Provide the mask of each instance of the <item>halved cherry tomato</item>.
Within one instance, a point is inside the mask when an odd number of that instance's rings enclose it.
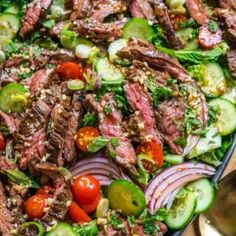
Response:
[[[172,24],[175,30],[178,30],[179,29],[179,25],[180,23],[184,23],[187,19],[184,15],[179,15],[171,14],[170,17]]]
[[[2,133],[0,133],[0,150],[4,150],[5,148],[5,142],[4,137]]]
[[[53,187],[50,185],[45,185],[43,186],[37,190],[36,194],[46,195],[50,195],[53,194]]]
[[[145,170],[145,171],[149,173],[153,173],[158,170],[158,167],[156,163],[153,159],[153,158],[147,155],[148,154],[140,153],[137,157],[137,161],[139,166]]]
[[[78,204],[90,204],[96,200],[100,194],[100,185],[99,181],[92,176],[86,175],[82,176],[80,176],[75,179],[72,184],[71,189],[73,196],[75,200]]]
[[[80,65],[74,62],[66,62],[62,64],[57,68],[57,73],[60,74],[58,75],[67,79],[73,79],[71,80],[78,79],[83,80],[85,83],[85,80],[83,76],[83,70]]]
[[[90,142],[95,138],[99,136],[100,136],[100,134],[98,130],[94,127],[86,126],[88,127],[84,127],[80,128],[75,138],[75,141],[79,149],[81,149],[83,151],[87,151],[87,147]]]
[[[78,204],[73,201],[68,209],[68,213],[71,219],[77,223],[81,224],[82,223],[90,222],[91,220],[91,219],[84,210],[80,208]]]
[[[95,211],[99,202],[101,198],[101,194],[99,194],[99,195],[92,203],[88,204],[81,205],[81,208],[87,213],[91,213]]]
[[[29,218],[30,219],[32,220],[37,219],[41,219],[44,215],[45,214],[44,209],[46,205],[46,201],[48,198],[48,196],[40,194],[36,194],[27,199],[24,206],[25,210],[26,213]]]
[[[142,153],[146,154],[152,158],[156,163],[159,168],[161,168],[163,164],[163,153],[162,149],[160,145],[153,141],[149,142],[146,142],[139,145],[136,150],[138,154]]]

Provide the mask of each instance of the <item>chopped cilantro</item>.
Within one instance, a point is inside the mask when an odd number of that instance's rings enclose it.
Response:
[[[112,139],[111,137],[111,144],[113,148],[117,148],[119,145],[119,140],[117,138],[113,137]]]
[[[17,76],[18,78],[23,80],[30,77],[31,75],[32,77],[33,72],[32,71],[27,73],[23,73],[19,74],[21,73],[17,74]]]
[[[196,26],[196,22],[193,18],[189,18],[191,19],[188,19],[184,22],[180,22],[179,25],[180,29],[181,28],[193,27]]]
[[[128,224],[132,229],[135,225],[135,216],[128,216],[127,218]]]
[[[0,132],[5,136],[9,135],[10,133],[9,129],[6,127],[0,127]]]
[[[85,114],[82,120],[81,126],[85,127],[86,126],[95,126],[96,120],[96,116],[94,112],[93,113],[89,113]]]
[[[110,115],[110,114],[112,111],[112,107],[108,105],[106,107],[105,105],[103,109],[106,115]]]
[[[112,227],[116,229],[116,228],[120,228],[119,227],[122,223],[122,222],[119,218],[117,214],[114,214],[111,218],[109,222]]]
[[[179,137],[176,141],[175,139],[175,143],[181,147],[185,147],[187,143],[187,141],[185,137]]]
[[[55,25],[55,20],[53,19],[49,19],[51,20],[44,21],[43,24],[44,27],[50,29]]]
[[[115,150],[111,149],[108,150],[109,155],[111,158],[115,158],[116,157],[116,153]]]
[[[109,143],[109,140],[106,138],[102,136],[100,136],[94,139],[88,144],[87,151],[90,152],[96,152],[103,148],[104,147]]]
[[[209,21],[208,25],[208,29],[213,33],[217,32],[218,28],[218,25],[216,21],[210,20],[212,21]]]

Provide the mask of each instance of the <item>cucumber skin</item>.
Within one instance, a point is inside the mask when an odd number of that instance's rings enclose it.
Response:
[[[195,211],[197,204],[197,200],[195,196],[194,201],[192,207],[191,213],[190,214],[188,218],[181,224],[179,225],[173,224],[169,221],[168,223],[168,216],[167,219],[166,218],[165,222],[168,227],[169,228],[173,230],[178,230],[182,229],[189,224],[193,217],[195,213]],[[187,194],[194,194],[194,193],[188,190],[190,192]]]
[[[217,106],[221,107],[230,106],[230,109],[231,107],[233,113],[231,117],[228,117],[227,121],[228,120],[232,122],[232,127],[228,128],[229,127],[225,127],[224,123],[223,125],[223,129],[219,128],[222,127],[220,119],[223,118],[224,118],[224,113],[216,122],[216,124],[218,127],[221,135],[224,136],[229,134],[235,131],[236,129],[236,108],[234,104],[228,100],[224,98],[214,98],[216,99],[212,99],[208,104],[208,105],[213,107]],[[234,125],[233,123],[234,121]]]
[[[201,182],[204,181],[207,183],[203,183],[204,185],[208,185],[206,186],[211,188],[208,189],[209,194],[210,192],[210,197],[207,198],[208,199],[210,198],[210,203],[203,209],[198,210],[196,205],[195,214],[203,213],[207,211],[207,210],[213,206],[215,197],[215,190],[213,186],[212,185],[212,184],[208,179],[204,178],[202,179],[200,179],[193,182],[187,185],[186,188],[190,190],[191,192],[191,185],[192,187],[196,186],[196,184],[200,182],[200,184],[202,184],[202,183]],[[197,199],[197,204],[198,202],[198,197]]]

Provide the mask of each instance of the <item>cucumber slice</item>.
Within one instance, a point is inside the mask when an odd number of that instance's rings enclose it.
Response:
[[[164,155],[164,161],[165,161],[170,164],[173,165],[175,165],[180,164],[184,162],[184,157],[180,155],[169,154],[165,154],[167,155]]]
[[[120,39],[113,41],[109,46],[108,51],[109,55],[109,59],[113,62],[119,57],[116,54],[118,51],[122,49],[122,48],[127,46],[127,40],[125,39]]]
[[[204,78],[203,84],[201,87],[201,88],[206,95],[210,97],[217,97],[223,94],[227,89],[227,82],[223,71],[221,67],[218,63],[210,63],[205,65],[204,74]]]
[[[107,82],[111,82],[111,85],[115,80],[115,82],[119,81],[121,82],[124,78],[124,76],[121,71],[109,62],[107,58],[98,58],[95,65],[95,68],[99,76],[101,76],[103,80],[106,80]]]
[[[219,129],[214,125],[212,125],[207,132],[205,137],[201,138],[198,143],[192,150],[187,157],[190,158],[190,159],[195,157],[212,150],[217,148],[221,147],[222,143],[222,139],[219,133]]]
[[[20,22],[18,18],[15,14],[9,13],[4,13],[0,15],[0,44],[2,41],[2,37],[4,41],[9,40],[11,40],[15,35],[18,31],[20,26]]]
[[[193,182],[187,185],[186,188],[192,191],[196,196],[197,200],[197,204],[195,210],[195,212],[196,214],[201,213],[205,211],[211,207],[214,201],[215,195],[215,191],[211,183],[208,179],[204,178]]]
[[[132,19],[128,21],[125,25],[123,29],[123,38],[128,39],[132,37],[133,37],[144,40],[150,40],[151,38],[155,33],[153,29],[149,24],[148,21],[142,18],[132,18]]]
[[[195,194],[189,190],[186,190],[182,197],[176,197],[170,210],[168,216],[165,221],[165,222],[170,229],[177,230],[184,228],[191,220],[194,214],[197,202],[197,200]]]
[[[107,195],[110,205],[111,208],[117,210],[121,210],[121,213],[126,216],[136,216],[138,215],[145,209],[146,205],[146,201],[143,192],[137,187],[133,184],[125,180],[124,180],[118,179],[120,180],[114,180],[109,186]]]
[[[54,228],[50,231],[46,233],[46,236],[65,236],[63,235],[72,236],[77,236],[77,235],[73,230],[72,226],[68,224],[63,222],[59,222],[59,224],[58,222],[55,228]]]
[[[218,114],[217,113],[217,117],[216,126],[217,126],[219,130],[221,135],[227,135],[233,132],[236,128],[236,107],[229,101],[223,98],[217,98],[212,100],[207,104],[210,106],[216,109]]]
[[[225,91],[227,92],[223,94],[222,97],[223,98],[231,102],[235,105],[236,105],[236,82],[235,85],[235,86],[227,89],[229,90]]]

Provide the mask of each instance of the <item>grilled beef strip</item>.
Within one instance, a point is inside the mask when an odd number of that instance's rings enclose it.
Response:
[[[236,79],[236,49],[232,50],[227,53],[227,59],[230,71],[232,76]]]
[[[42,19],[49,8],[52,2],[52,0],[39,0],[37,1],[32,1],[32,2],[28,4],[25,14],[22,19],[22,24],[20,30],[20,36],[24,37],[28,34],[32,32],[41,19]]]
[[[132,61],[134,60],[145,61],[151,68],[159,70],[163,70],[169,73],[172,77],[176,78],[182,82],[186,82],[191,80],[190,76],[188,75],[186,71],[179,63],[176,59],[166,54],[157,51],[153,45],[147,43],[137,39],[130,39],[127,47],[121,49],[121,50],[116,54],[122,58],[126,58]]]
[[[73,0],[73,7],[72,12],[70,16],[70,20],[76,20],[78,18],[80,19],[89,17],[92,13],[94,8],[93,7],[93,0]]]
[[[99,130],[103,136],[109,139],[116,138],[119,145],[116,147],[112,147],[112,143],[108,145],[108,152],[111,153],[111,149],[116,156],[112,156],[120,165],[124,167],[129,169],[135,164],[136,158],[134,149],[128,138],[124,135],[123,128],[123,124],[122,122],[123,118],[121,112],[118,108],[115,99],[113,95],[107,92],[101,99],[98,104],[95,100],[92,94],[88,94],[85,99],[85,104],[97,113],[99,122]],[[108,115],[105,110],[107,106],[111,110]]]
[[[1,127],[5,127],[8,128],[10,134],[12,134],[18,130],[19,122],[18,118],[16,117],[11,116],[7,114],[0,110],[0,121]]]
[[[186,0],[185,4],[190,15],[198,24],[203,25],[207,23],[210,19],[207,14],[205,10],[203,9],[202,5],[202,1],[200,0]]]
[[[126,22],[126,20],[117,21],[109,23],[102,23],[96,20],[87,18],[89,19],[87,19],[77,20],[73,22],[73,30],[86,37],[89,38],[95,42],[105,44],[114,40],[118,38],[122,35],[122,28],[123,26]]]
[[[137,125],[138,125],[141,134],[142,134],[139,138],[138,142],[143,142],[154,141],[162,145],[161,137],[159,133],[156,128],[155,120],[153,111],[151,105],[151,100],[147,92],[145,92],[143,87],[138,83],[136,83],[128,82],[128,83],[124,85],[124,90],[126,95],[127,101],[129,105],[134,112],[134,114],[137,118],[139,122]]]
[[[183,150],[181,146],[176,143],[179,139],[184,137],[184,119],[185,105],[183,101],[180,97],[176,97],[172,99],[171,100],[162,102],[158,107],[156,114],[155,113],[158,126],[158,128],[162,134],[162,136],[165,141],[169,146],[172,152],[176,154],[182,154]]]
[[[19,126],[19,131],[14,135],[15,147],[15,154],[18,159],[19,164],[21,169],[25,169],[28,167],[32,166],[33,161],[40,161],[45,153],[46,131],[46,127],[51,110],[55,103],[57,99],[58,93],[58,88],[56,85],[51,87],[51,89],[46,89],[42,90],[39,98],[33,103],[32,108],[27,111],[24,116]]]
[[[36,164],[35,169],[43,175],[48,177],[52,179],[55,190],[53,194],[52,201],[48,201],[47,206],[47,211],[44,216],[40,221],[46,227],[55,224],[55,220],[64,220],[67,211],[72,201],[72,195],[70,189],[70,179],[68,179],[64,176],[62,171],[59,169],[57,165],[50,163],[44,162],[46,163],[40,163]]]
[[[229,9],[236,10],[236,4],[235,0],[219,0],[219,5],[223,8]]]
[[[7,198],[5,194],[5,190],[4,189],[3,184],[0,180],[0,234],[4,236],[11,235],[14,228],[14,219],[11,214],[10,209],[9,209],[6,207],[7,203]]]

